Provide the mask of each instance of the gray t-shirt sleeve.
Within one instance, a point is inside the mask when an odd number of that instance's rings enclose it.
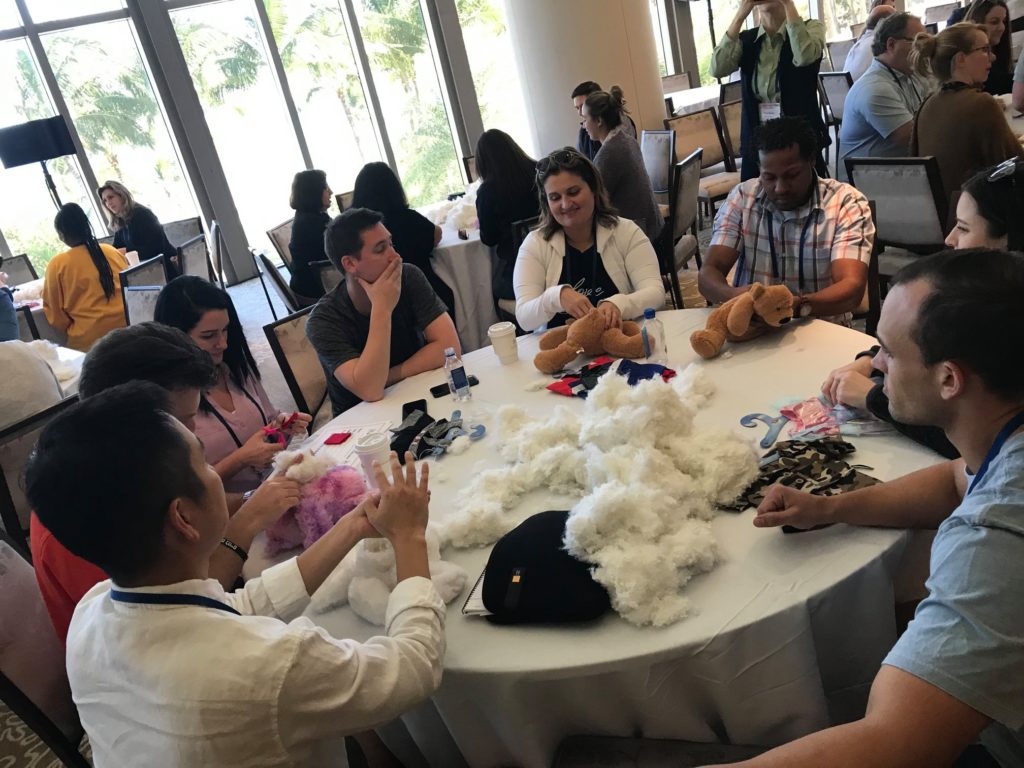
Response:
[[[356,337],[351,323],[331,300],[332,294],[321,300],[312,311],[306,326],[306,334],[314,348],[323,366],[332,374],[343,362],[360,357],[365,341]],[[343,282],[336,290],[344,290]]]
[[[1021,566],[1021,556],[1024,551],[1024,537],[1018,529],[976,524],[955,514],[943,523],[933,545],[927,598],[921,603],[912,622],[883,663],[899,668],[943,690],[960,701],[1016,732],[1024,726],[1024,602],[1024,570]]]
[[[447,308],[434,291],[424,274],[420,269],[410,264],[403,264],[402,291],[402,299],[408,299],[416,327],[421,333],[438,317],[447,312]]]

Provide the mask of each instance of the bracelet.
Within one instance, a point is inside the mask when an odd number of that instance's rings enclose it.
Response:
[[[220,544],[234,553],[241,559],[243,563],[247,561],[248,557],[247,551],[226,537],[221,539]]]

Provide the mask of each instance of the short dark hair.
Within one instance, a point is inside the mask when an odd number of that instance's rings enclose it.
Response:
[[[214,386],[217,378],[216,369],[209,355],[201,349],[181,330],[155,322],[144,322],[110,332],[91,348],[83,362],[79,384],[79,396],[84,399],[116,386],[132,381],[148,381],[168,391],[191,389],[207,390]]]
[[[78,403],[53,420],[42,433],[26,468],[27,497],[41,522],[69,551],[99,567],[117,582],[129,584],[141,576],[159,559],[167,510],[174,499],[187,498],[200,502],[205,497],[205,486],[192,467],[189,445],[181,433],[182,426],[169,414],[167,392],[149,382],[134,382],[113,388]]]
[[[602,90],[601,86],[594,81],[585,81],[578,84],[572,91],[571,98],[574,99],[579,96],[587,96],[592,93]]]
[[[389,165],[382,162],[373,162],[365,165],[357,175],[353,190],[352,208],[368,208],[386,215],[393,212],[408,208],[408,202],[401,182]]]
[[[888,41],[894,38],[905,38],[908,24],[911,19],[916,17],[906,12],[897,12],[887,16],[878,23],[874,34],[871,51],[874,57],[886,53]]]
[[[781,117],[761,124],[756,131],[756,142],[759,152],[768,152],[784,150],[794,145],[798,145],[800,157],[804,160],[813,161],[818,150],[818,139],[813,126],[804,117]]]
[[[324,190],[328,188],[326,173],[321,170],[304,170],[295,174],[292,184],[290,198],[290,206],[293,210],[305,212],[317,213],[323,210],[322,198]]]
[[[1024,218],[1021,214],[1024,209],[1024,162],[1013,160],[1013,173],[991,181],[990,177],[998,166],[989,167],[974,175],[963,184],[962,191],[970,195],[975,202],[980,216],[986,221],[987,234],[991,238],[1007,237],[1007,250],[1016,251],[1024,251]]]
[[[383,215],[377,211],[364,208],[349,208],[329,223],[325,232],[325,252],[334,267],[344,274],[344,270],[341,264],[342,258],[347,255],[358,259],[363,245],[362,233],[383,221]]]
[[[1017,356],[1007,351],[1006,340],[1024,338],[1024,304],[1020,301],[1024,291],[1024,254],[982,248],[951,250],[915,260],[898,272],[892,280],[893,286],[920,280],[929,282],[933,291],[921,304],[912,336],[920,351],[925,364],[930,366],[949,359],[961,362],[979,376],[988,390],[1001,397],[1014,398],[1024,395],[1024,367]]]

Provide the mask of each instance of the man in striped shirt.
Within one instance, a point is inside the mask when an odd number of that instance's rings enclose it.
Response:
[[[717,215],[709,251],[699,274],[699,290],[710,303],[720,303],[746,291],[753,282],[786,285],[794,295],[794,318],[811,316],[846,323],[864,298],[875,230],[866,198],[852,186],[832,179],[819,178],[813,169],[818,146],[813,127],[801,118],[785,117],[763,123],[757,135],[761,175],[736,186]],[[732,286],[726,278],[735,265]]]

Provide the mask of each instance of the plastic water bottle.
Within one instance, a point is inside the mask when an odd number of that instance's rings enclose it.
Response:
[[[667,365],[668,361],[664,327],[661,321],[655,318],[655,310],[647,307],[644,311],[644,318],[641,328],[641,336],[643,343],[644,354],[647,362]]]
[[[445,348],[445,360],[444,367],[447,377],[448,386],[454,400],[462,402],[471,400],[472,395],[467,375],[462,361],[453,348]]]

